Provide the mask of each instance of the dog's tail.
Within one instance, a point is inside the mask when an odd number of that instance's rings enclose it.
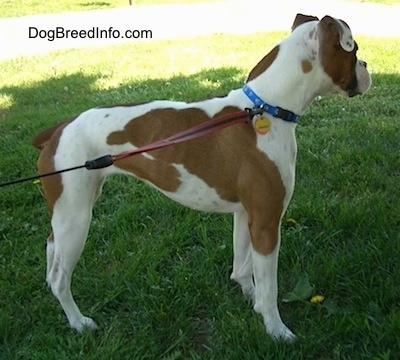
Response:
[[[33,137],[32,142],[33,146],[41,150],[45,147],[51,138],[52,136],[58,129],[63,128],[69,123],[73,120],[76,119],[74,118],[76,117],[72,118],[57,124],[41,132]]]

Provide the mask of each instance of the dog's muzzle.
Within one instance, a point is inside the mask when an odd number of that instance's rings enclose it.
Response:
[[[354,80],[351,83],[347,91],[348,97],[352,97],[363,94],[368,90],[371,84],[371,77],[367,69],[367,63],[362,60],[358,60],[356,64],[356,68]]]

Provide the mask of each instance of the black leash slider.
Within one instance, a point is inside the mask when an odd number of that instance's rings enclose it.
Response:
[[[86,161],[85,164],[86,169],[91,170],[95,169],[99,169],[107,167],[113,165],[114,162],[113,157],[112,155],[106,155],[95,159]]]

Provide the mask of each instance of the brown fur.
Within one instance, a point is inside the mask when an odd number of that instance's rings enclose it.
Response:
[[[72,118],[50,128],[35,136],[32,142],[38,148],[42,149],[37,163],[38,169],[40,173],[46,173],[55,171],[54,158],[58,145],[59,140],[63,130],[68,124],[72,122],[74,118]],[[60,196],[63,190],[61,174],[45,177],[41,179],[50,214],[52,214],[55,202]]]
[[[33,146],[41,150],[46,146],[52,136],[59,128],[63,128],[75,119],[78,116],[76,116],[55,125],[47,129],[46,129],[33,137],[32,142]]]
[[[310,61],[306,60],[302,60],[301,64],[302,70],[305,73],[307,73],[311,71],[313,67]]]
[[[275,60],[278,55],[279,50],[279,46],[277,46],[271,50],[253,69],[250,73],[246,81],[247,82],[248,82],[254,79],[267,70]]]
[[[297,15],[292,26],[292,31],[293,31],[299,26],[307,22],[312,21],[317,21],[319,20],[318,17],[308,15],[298,14]]]

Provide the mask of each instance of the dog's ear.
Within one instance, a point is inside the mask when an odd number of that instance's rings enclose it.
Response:
[[[335,42],[340,44],[344,51],[350,52],[354,50],[355,44],[351,31],[347,23],[342,20],[336,19],[329,16],[325,16],[320,22],[318,26],[331,36],[332,36]]]
[[[307,22],[312,21],[319,20],[317,17],[309,15],[306,15],[300,14],[299,13],[297,14],[292,26],[292,32],[300,25]]]

